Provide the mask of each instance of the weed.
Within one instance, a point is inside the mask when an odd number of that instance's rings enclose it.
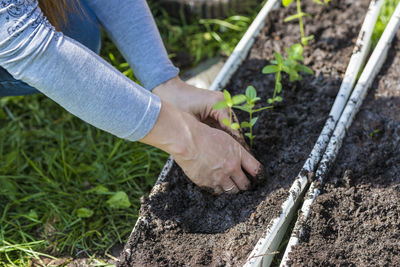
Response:
[[[278,95],[282,92],[282,85],[281,81],[282,77],[282,72],[288,73],[290,82],[298,81],[302,79],[302,77],[298,72],[303,72],[307,74],[313,74],[313,71],[309,68],[298,62],[300,61],[304,61],[303,55],[303,48],[301,44],[293,44],[289,49],[285,49],[287,53],[287,58],[284,58],[279,52],[274,52],[275,60],[270,61],[271,65],[268,65],[263,68],[262,73],[267,74],[275,73],[275,88],[274,92],[273,97],[268,99],[268,104],[273,104],[276,102],[282,102],[282,97]]]

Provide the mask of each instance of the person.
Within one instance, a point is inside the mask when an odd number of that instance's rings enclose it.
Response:
[[[221,123],[222,118],[228,116],[226,110],[220,111],[213,110],[213,105],[224,98],[221,93],[192,87],[178,78],[179,71],[169,60],[153,18],[145,0],[39,0],[0,0],[0,95],[23,95],[41,92],[78,117],[92,125],[126,140],[143,142],[161,149],[172,155],[188,177],[198,186],[210,188],[217,194],[225,193],[235,193],[249,188],[250,183],[243,170],[255,177],[262,166],[251,154],[231,136],[236,134]],[[100,23],[132,68],[142,86],[135,83],[116,70],[98,55],[100,50]],[[213,120],[219,123],[219,129],[211,127],[204,122]]]

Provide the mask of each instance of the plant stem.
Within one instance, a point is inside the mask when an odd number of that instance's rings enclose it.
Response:
[[[249,123],[250,121],[250,148],[252,148],[253,144],[253,136],[252,131],[253,133],[252,128],[251,122],[252,120],[252,116],[253,112],[251,110],[249,113],[250,118]]]
[[[271,109],[275,106],[267,106],[269,107],[264,107],[254,110],[253,113],[259,112],[264,110],[267,109]]]
[[[303,21],[303,16],[300,16],[299,19],[299,24],[301,35],[301,41],[304,46],[308,45],[307,44],[307,41],[305,39],[305,35]],[[301,7],[301,3],[300,0],[297,0],[297,13],[300,14],[302,13]]]
[[[232,108],[229,108],[229,121],[231,125],[232,123]]]
[[[280,83],[281,77],[281,71],[278,71],[276,74],[276,80],[274,92],[273,97],[274,102],[276,97],[278,85]]]

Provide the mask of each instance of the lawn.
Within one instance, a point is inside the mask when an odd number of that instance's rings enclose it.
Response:
[[[0,265],[19,266],[26,266],[45,258],[70,256],[108,259],[123,246],[137,219],[141,196],[148,193],[155,181],[168,155],[154,148],[138,143],[127,142],[95,128],[71,115],[51,100],[41,95],[0,98]],[[256,9],[246,16],[235,15],[223,20],[174,19],[170,17],[156,4],[150,4],[171,59],[183,54],[191,58],[190,65],[195,65],[202,60],[217,55],[229,55],[256,14]],[[102,56],[128,77],[134,79],[132,71],[110,41],[104,36]],[[376,41],[393,12],[397,0],[386,0],[374,36]],[[103,265],[99,259],[98,264]]]

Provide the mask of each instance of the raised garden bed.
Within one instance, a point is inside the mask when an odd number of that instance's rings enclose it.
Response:
[[[248,256],[273,219],[281,214],[281,205],[288,195],[288,189],[292,184],[313,146],[325,122],[339,87],[363,19],[368,7],[369,1],[352,1],[348,0],[336,1],[325,7],[316,5],[311,0],[305,2],[304,8],[306,12],[312,14],[312,19],[308,20],[306,29],[308,34],[314,34],[315,38],[305,50],[305,64],[314,70],[316,76],[305,76],[303,81],[291,84],[285,76],[283,82],[283,102],[278,104],[273,110],[260,114],[259,122],[255,127],[256,135],[254,154],[264,164],[269,177],[267,181],[250,191],[234,195],[213,196],[202,191],[188,180],[176,165],[166,176],[162,183],[155,186],[149,198],[142,199],[141,217],[120,258],[119,266],[146,266],[163,265],[180,266],[184,265],[193,266],[202,265],[227,266],[244,264]],[[232,78],[228,87],[232,94],[242,93],[248,85],[254,85],[262,98],[266,99],[272,96],[274,85],[274,76],[261,74],[261,70],[272,58],[274,50],[283,53],[283,48],[288,47],[300,39],[296,22],[283,24],[283,19],[294,12],[293,8],[281,9],[270,14],[267,24],[257,38],[247,58]]]
[[[375,81],[362,107],[344,141],[336,162],[328,176],[326,184],[321,188],[321,193],[316,199],[312,206],[308,219],[303,227],[303,232],[300,236],[300,243],[291,250],[287,264],[295,266],[311,266],[315,265],[330,266],[400,266],[400,250],[398,243],[400,236],[400,98],[400,91],[398,71],[400,67],[400,33],[398,33],[381,72]]]

